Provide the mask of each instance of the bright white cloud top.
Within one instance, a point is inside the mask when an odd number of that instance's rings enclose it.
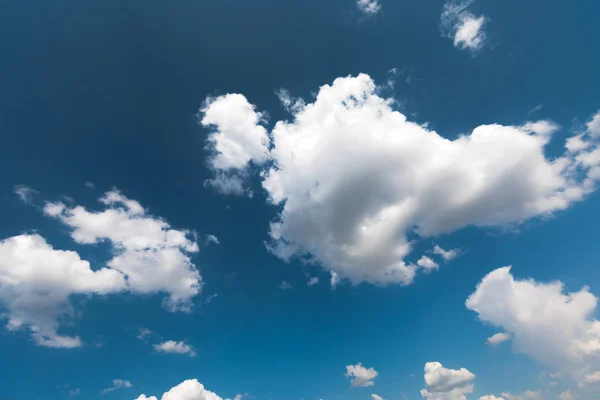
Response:
[[[484,277],[466,303],[467,308],[476,312],[482,321],[501,328],[512,335],[514,351],[531,356],[543,365],[555,371],[563,371],[578,381],[584,380],[584,372],[595,366],[599,366],[598,351],[600,351],[600,322],[592,318],[599,300],[585,288],[577,292],[564,294],[562,282],[542,283],[531,280],[519,280],[514,278],[509,267],[502,267]]]
[[[382,6],[381,5],[379,1],[380,0],[357,0],[357,7],[359,11],[365,15],[369,16],[374,15],[381,11]]]
[[[424,377],[426,388],[421,390],[422,397],[426,400],[466,400],[465,394],[472,393],[474,386],[473,382],[476,376],[465,368],[461,368],[457,370],[445,368],[440,362],[427,362],[424,369],[425,372]]]
[[[153,345],[153,348],[157,351],[163,353],[169,353],[187,355],[190,357],[195,357],[196,354],[192,346],[189,345],[183,341],[168,340],[158,344]]]
[[[452,39],[455,47],[462,49],[467,49],[473,51],[480,49],[483,45],[485,41],[485,33],[483,30],[483,26],[487,20],[482,16],[477,17],[466,10],[475,0],[452,0],[445,4],[442,13],[440,23],[440,27],[444,35]]]
[[[507,341],[511,339],[512,337],[511,335],[507,333],[501,332],[502,333],[497,333],[487,339],[486,343],[490,345],[495,346]]]
[[[263,185],[272,204],[282,206],[279,218],[271,224],[271,251],[285,261],[294,256],[310,255],[329,270],[354,283],[367,282],[378,284],[411,284],[418,267],[403,261],[412,250],[406,234],[414,231],[423,238],[452,232],[469,225],[489,227],[517,224],[534,217],[547,216],[564,209],[593,191],[600,176],[600,152],[596,139],[589,134],[576,135],[587,144],[584,149],[566,151],[562,156],[551,158],[545,156],[545,147],[558,127],[549,121],[524,122],[521,126],[483,125],[452,140],[406,119],[404,115],[392,109],[393,100],[379,97],[376,84],[367,74],[336,79],[332,85],[321,86],[313,104],[287,98],[298,106],[293,108],[293,121],[277,121],[271,133],[270,167],[263,174]],[[229,117],[234,122],[254,108],[239,100],[223,119],[214,120],[218,132],[229,128],[231,121],[221,127]],[[448,261],[457,254],[440,250],[436,251]]]
[[[360,363],[354,365],[350,365],[346,366],[346,377],[351,379],[351,387],[365,387],[374,386],[373,379],[379,375],[377,371],[372,367],[366,368]]]
[[[222,400],[224,399],[215,393],[208,390],[196,379],[189,379],[191,380],[186,380],[163,394],[160,400]],[[146,395],[142,394],[135,400],[158,400],[158,398],[154,396],[147,397]],[[238,394],[235,399],[241,398]]]

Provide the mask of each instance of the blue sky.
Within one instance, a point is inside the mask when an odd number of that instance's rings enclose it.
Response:
[[[527,1],[474,1],[310,0],[36,1],[4,1],[0,15],[0,133],[0,202],[0,399],[158,399],[167,400],[268,399],[595,400],[600,392],[600,326],[596,304],[600,281],[597,227],[600,223],[600,107],[596,21],[600,6],[591,2]]]

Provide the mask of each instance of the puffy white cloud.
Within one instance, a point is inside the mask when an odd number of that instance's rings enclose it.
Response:
[[[439,268],[439,265],[430,258],[426,256],[422,256],[417,262],[417,265],[422,268],[428,271],[434,270]]]
[[[308,286],[313,286],[319,283],[319,278],[317,277],[310,277],[310,278],[307,283]]]
[[[269,140],[266,129],[259,124],[263,118],[262,114],[256,111],[254,106],[241,94],[228,94],[214,98],[208,98],[200,111],[200,123],[205,127],[212,127],[213,131],[208,135],[208,147],[213,152],[208,164],[216,172],[216,178],[205,182],[224,194],[241,194],[247,191],[243,187],[245,172],[251,161],[259,165],[268,159],[268,148]]]
[[[374,15],[381,11],[382,6],[381,5],[378,0],[357,0],[357,7],[363,14],[368,15]]]
[[[485,34],[482,28],[487,19],[483,16],[477,17],[465,9],[472,4],[473,0],[452,0],[445,4],[442,13],[440,23],[440,27],[444,35],[452,39],[455,47],[463,49],[476,50],[480,49],[483,45],[485,40]]]
[[[587,374],[584,379],[585,384],[594,384],[600,382],[600,371],[597,371],[590,374]]]
[[[173,340],[169,340],[158,344],[153,345],[154,349],[159,352],[166,353],[185,354],[191,357],[195,357],[196,355],[194,349],[183,341],[178,342]]]
[[[598,111],[587,124],[588,131],[590,135],[595,136],[600,136],[600,111]]]
[[[424,377],[426,388],[421,390],[422,397],[427,400],[466,400],[465,394],[473,393],[473,382],[475,375],[463,367],[457,370],[445,368],[440,362],[429,362],[425,364],[424,372],[425,371]]]
[[[372,400],[385,400],[382,397],[376,394],[371,394]]]
[[[95,271],[90,268],[89,262],[82,260],[76,252],[56,250],[37,234],[11,237],[0,242],[0,299],[6,311],[7,329],[14,330],[28,327],[35,342],[41,346],[61,348],[71,348],[81,346],[80,337],[72,337],[59,334],[59,320],[65,315],[73,315],[73,308],[68,297],[72,295],[102,295],[126,290],[126,282],[123,274],[116,270],[105,268]]]
[[[32,204],[35,197],[38,193],[37,191],[28,186],[24,185],[18,185],[13,188],[13,193],[17,195],[22,202],[26,204]]]
[[[118,379],[114,379],[112,383],[113,383],[113,386],[109,388],[104,389],[101,393],[104,394],[123,388],[130,388],[133,386],[130,381],[126,380]]]
[[[493,271],[483,278],[476,290],[466,301],[466,306],[477,313],[480,320],[501,328],[513,336],[513,345],[516,352],[530,355],[544,365],[554,370],[563,370],[578,380],[582,379],[581,372],[589,367],[589,363],[597,363],[600,346],[600,323],[593,318],[598,299],[585,288],[577,292],[564,294],[562,282],[541,283],[531,280],[519,280],[514,278],[509,267],[504,267]]]
[[[195,378],[190,380],[187,380],[172,388],[167,392],[162,395],[161,400],[223,400],[220,396],[208,390],[200,383]],[[147,397],[143,394],[136,399],[139,400],[158,400],[155,396]]]
[[[412,282],[417,267],[402,261],[412,249],[406,235],[414,230],[423,238],[448,233],[469,225],[496,226],[519,223],[533,217],[549,215],[583,198],[595,186],[580,173],[586,170],[571,151],[556,159],[545,158],[544,149],[554,125],[550,123],[527,123],[520,126],[484,125],[451,141],[417,124],[407,121],[405,116],[391,109],[392,100],[379,97],[375,84],[369,76],[362,74],[356,77],[337,78],[332,85],[322,86],[314,102],[296,110],[293,121],[278,121],[272,130],[273,144],[270,154],[274,165],[264,174],[263,186],[267,191],[272,203],[283,207],[278,219],[271,224],[271,252],[286,260],[293,256],[310,255],[327,269],[334,269],[339,278],[378,284],[396,283],[407,284]]]
[[[487,339],[486,343],[493,346],[500,344],[511,339],[512,338],[511,334],[510,334],[502,332],[501,333],[497,333]]]
[[[455,249],[445,250],[436,244],[433,250],[433,251],[434,254],[439,255],[443,258],[443,260],[447,262],[452,260],[461,254],[459,249]]]
[[[210,234],[209,234],[205,236],[205,245],[214,244],[219,245],[220,243],[219,239],[214,235]]]
[[[366,368],[360,363],[354,365],[350,365],[346,366],[346,372],[345,376],[351,379],[351,387],[363,387],[374,386],[374,382],[372,380],[378,376],[378,372],[373,368]]]
[[[173,229],[166,221],[160,218],[148,215],[139,202],[129,199],[117,191],[109,191],[99,201],[106,206],[106,210],[99,212],[90,211],[80,206],[70,208],[61,203],[49,203],[43,208],[46,214],[59,220],[72,229],[71,236],[78,244],[93,244],[103,241],[109,241],[113,248],[115,255],[108,263],[109,267],[124,274],[127,279],[127,286],[132,292],[145,294],[167,292],[170,296],[164,300],[165,307],[172,311],[180,310],[185,311],[190,309],[192,298],[201,292],[202,280],[199,272],[191,261],[188,253],[198,252],[198,244],[189,238],[191,232]]]
[[[505,400],[501,397],[497,397],[493,395],[487,395],[480,397],[480,399],[478,400]]]

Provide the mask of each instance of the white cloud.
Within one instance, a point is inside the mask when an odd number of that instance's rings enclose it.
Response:
[[[466,226],[500,226],[519,223],[533,217],[546,216],[566,208],[592,190],[595,183],[584,174],[589,169],[570,152],[556,159],[547,159],[543,150],[550,139],[551,123],[526,123],[520,126],[484,125],[451,141],[417,124],[408,122],[405,116],[391,109],[392,100],[379,97],[374,83],[369,76],[362,74],[356,77],[337,78],[332,85],[322,86],[314,101],[295,112],[293,121],[278,121],[272,130],[273,144],[271,154],[273,165],[264,175],[263,187],[267,190],[272,203],[283,207],[278,219],[271,224],[271,251],[283,259],[309,254],[327,269],[334,268],[339,277],[354,282],[410,284],[417,268],[402,261],[412,250],[406,235],[414,230],[423,238],[451,232]]]
[[[331,288],[334,289],[338,286],[340,280],[338,275],[335,271],[331,270],[330,272],[331,276],[330,281]]]
[[[23,203],[28,204],[32,204],[35,197],[37,196],[38,192],[30,187],[25,185],[18,185],[13,188],[13,193],[17,195]]]
[[[483,396],[478,400],[505,400],[501,397],[497,397],[493,395],[485,395],[487,396]]]
[[[562,282],[542,283],[531,280],[518,280],[514,278],[509,267],[496,269],[481,280],[475,292],[467,299],[466,306],[477,313],[480,320],[503,329],[513,337],[513,347],[516,352],[529,355],[545,366],[555,370],[564,370],[579,382],[583,377],[581,372],[590,367],[589,363],[598,361],[597,356],[600,349],[600,323],[593,318],[598,299],[585,288],[577,292],[564,294]]]
[[[562,400],[575,400],[576,397],[574,395],[572,390],[568,390],[563,392],[559,395],[559,399]]]
[[[70,396],[78,396],[81,392],[80,388],[76,388],[74,389],[69,391],[68,394]]]
[[[102,295],[126,290],[126,282],[124,276],[116,270],[105,268],[95,271],[90,268],[89,262],[82,260],[76,252],[56,250],[38,234],[11,237],[0,242],[0,299],[6,311],[7,329],[14,330],[28,327],[35,342],[41,346],[61,348],[71,348],[81,346],[81,341],[79,337],[68,336],[59,334],[59,320],[65,315],[73,316],[73,308],[69,299],[70,295]]]
[[[59,220],[72,229],[71,236],[78,244],[93,244],[109,240],[114,252],[114,258],[107,263],[109,267],[126,275],[129,290],[136,293],[147,294],[165,292],[170,296],[163,301],[166,308],[172,311],[186,311],[190,309],[192,298],[201,292],[202,280],[199,272],[191,261],[188,253],[198,252],[198,244],[189,238],[190,232],[172,229],[166,221],[160,218],[148,215],[139,202],[127,198],[117,191],[109,191],[99,201],[106,206],[106,210],[99,212],[90,211],[80,206],[70,208],[61,203],[49,203],[43,208],[46,214]]]
[[[440,23],[440,27],[445,37],[453,38],[454,46],[461,49],[477,50],[481,48],[485,41],[485,33],[482,28],[487,20],[484,16],[476,17],[465,9],[472,4],[473,0],[452,0],[445,4],[442,13]]]
[[[357,7],[359,11],[366,15],[374,15],[381,11],[382,6],[381,5],[378,0],[357,0]]]
[[[458,249],[445,250],[436,244],[433,250],[433,253],[442,257],[445,262],[451,261],[459,255],[460,255],[460,250]]]
[[[376,394],[371,394],[371,396],[372,400],[385,400],[382,397]]]
[[[308,286],[313,286],[319,283],[319,278],[317,277],[310,277],[310,278],[307,283]]]
[[[424,377],[426,388],[421,390],[422,397],[427,400],[466,400],[465,394],[473,393],[473,382],[475,375],[463,367],[457,370],[445,368],[440,362],[429,362],[425,364],[424,372],[425,371]]]
[[[374,386],[374,382],[372,380],[378,376],[378,372],[373,368],[366,368],[360,363],[354,365],[350,365],[346,366],[346,372],[345,376],[351,379],[351,387],[365,387]]]
[[[284,280],[278,285],[280,289],[284,290],[288,290],[292,289],[292,287],[288,282]]]
[[[511,334],[506,333],[502,332],[503,333],[497,333],[487,339],[486,343],[493,346],[500,344],[511,339],[512,338]]]
[[[183,341],[178,342],[173,340],[170,340],[157,344],[153,346],[156,351],[164,353],[183,354],[187,355],[191,357],[195,357],[196,355],[194,349]]]
[[[209,180],[204,184],[212,186],[221,193],[240,195],[244,193],[250,193],[244,187],[246,171],[252,161],[259,165],[268,159],[269,150],[268,148],[269,140],[266,129],[259,124],[263,118],[263,114],[257,112],[244,96],[239,94],[229,94],[213,98],[207,98],[199,113],[201,126],[214,128],[207,139],[212,155],[209,161],[209,165],[216,173],[215,179]]]
[[[191,379],[185,381],[169,390],[162,395],[161,400],[224,400],[215,393],[208,390],[200,383],[195,379]],[[142,393],[136,400],[158,400],[157,397],[153,396],[148,397]]]
[[[600,111],[598,111],[587,124],[587,128],[590,135],[595,136],[600,136]]]
[[[101,393],[104,394],[123,388],[130,388],[133,386],[130,381],[126,380],[118,379],[114,379],[112,383],[113,383],[113,386],[109,388],[104,389]]]
[[[584,379],[584,382],[587,384],[594,384],[600,382],[600,371],[597,371],[590,374],[587,374]]]
[[[435,270],[439,268],[439,265],[430,258],[426,256],[422,256],[417,262],[418,266],[423,268],[427,271]]]
[[[205,236],[205,245],[214,244],[219,245],[220,243],[219,239],[214,235],[210,234],[209,234]]]

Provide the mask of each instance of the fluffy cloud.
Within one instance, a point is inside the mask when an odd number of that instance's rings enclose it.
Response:
[[[597,371],[590,374],[587,374],[584,379],[585,384],[594,384],[600,382],[600,371]]]
[[[159,352],[165,353],[184,354],[194,358],[196,354],[193,348],[189,345],[182,341],[177,342],[172,340],[167,341],[153,345],[154,349]]]
[[[308,286],[313,286],[319,283],[319,278],[317,277],[310,277],[310,278],[307,283]]]
[[[424,377],[426,388],[421,390],[422,397],[427,400],[466,400],[465,394],[473,393],[473,382],[475,378],[474,374],[464,368],[457,370],[450,369],[443,367],[441,363],[437,362],[429,362],[425,364],[424,372],[425,371]]]
[[[587,171],[571,152],[553,160],[545,157],[544,150],[556,125],[548,123],[531,123],[520,126],[485,125],[475,128],[472,133],[450,140],[417,124],[408,122],[405,116],[391,109],[392,100],[378,97],[376,86],[369,76],[362,74],[356,77],[337,78],[332,85],[322,86],[315,101],[296,110],[293,121],[278,121],[272,130],[273,144],[271,151],[273,165],[264,175],[263,187],[267,190],[272,203],[283,207],[278,219],[271,224],[271,250],[285,261],[293,256],[309,255],[344,278],[354,282],[409,284],[415,276],[416,266],[406,264],[403,259],[412,249],[406,237],[413,230],[423,237],[448,233],[468,225],[493,226],[515,223],[564,209],[593,189],[594,185],[582,171]]]
[[[200,383],[195,379],[187,380],[174,387],[162,395],[161,400],[223,400],[220,396],[208,390]],[[146,395],[142,394],[135,400],[158,400],[155,396],[146,397]]]
[[[188,254],[199,251],[197,243],[189,238],[190,232],[172,229],[168,223],[160,218],[148,215],[143,207],[136,201],[129,199],[117,191],[112,191],[106,193],[99,201],[107,207],[104,211],[98,212],[90,211],[80,206],[70,208],[61,203],[49,203],[43,208],[46,214],[59,220],[72,229],[71,236],[78,244],[94,244],[107,240],[112,246],[115,255],[108,263],[109,267],[127,276],[127,286],[132,292],[146,294],[165,292],[170,296],[164,299],[164,306],[171,311],[188,311],[191,306],[191,299],[201,292],[202,280],[199,272],[191,262]]]
[[[501,397],[497,397],[493,395],[485,395],[487,396],[483,396],[478,400],[505,400]]]
[[[345,375],[346,377],[351,379],[351,387],[363,387],[374,386],[374,382],[372,380],[378,376],[378,372],[372,367],[367,369],[359,363],[355,365],[349,365],[345,367],[347,371]]]
[[[486,343],[493,346],[497,345],[506,341],[510,340],[512,336],[510,334],[502,332],[503,333],[497,333],[487,339]]]
[[[439,265],[430,258],[426,256],[422,256],[417,262],[418,266],[423,268],[427,271],[429,271],[434,270],[439,268]]]
[[[208,147],[212,154],[208,164],[215,172],[215,178],[204,183],[211,186],[221,193],[239,195],[250,192],[244,188],[244,179],[250,162],[260,164],[267,160],[269,139],[265,128],[259,124],[263,118],[262,114],[255,111],[255,107],[241,94],[229,94],[215,98],[208,98],[199,112],[201,126],[214,128],[208,137]]]
[[[587,124],[588,131],[591,135],[596,136],[600,136],[600,111],[598,111]]]
[[[554,370],[563,370],[574,376],[578,381],[582,379],[581,373],[589,367],[589,363],[597,363],[600,346],[600,323],[593,318],[598,299],[585,288],[577,292],[564,294],[562,282],[542,283],[531,280],[519,280],[514,278],[509,267],[502,267],[488,274],[478,285],[476,291],[467,299],[466,306],[477,313],[480,320],[501,328],[512,335],[514,348],[517,352],[530,355],[544,365]]]
[[[487,19],[483,16],[477,17],[465,10],[474,0],[452,0],[444,5],[441,17],[440,26],[444,35],[452,39],[455,47],[463,49],[476,50],[480,49],[483,45],[485,40],[485,34],[482,28]]]
[[[378,0],[357,0],[357,7],[362,14],[367,15],[374,15],[381,11],[381,5]]]
[[[385,400],[382,397],[376,394],[371,394],[371,396],[372,400]]]
[[[113,382],[113,386],[109,388],[104,389],[101,393],[104,394],[123,388],[130,388],[133,386],[130,381],[126,380],[118,379],[114,379]]]
[[[58,334],[60,317],[73,314],[73,308],[69,300],[70,295],[103,295],[125,290],[127,286],[125,278],[121,272],[112,269],[104,268],[95,271],[90,268],[89,262],[82,260],[76,252],[56,250],[37,234],[11,237],[0,242],[0,299],[6,311],[7,327],[10,331],[26,327],[30,330],[33,338],[38,345],[49,347],[71,348],[81,346],[81,338]]]

